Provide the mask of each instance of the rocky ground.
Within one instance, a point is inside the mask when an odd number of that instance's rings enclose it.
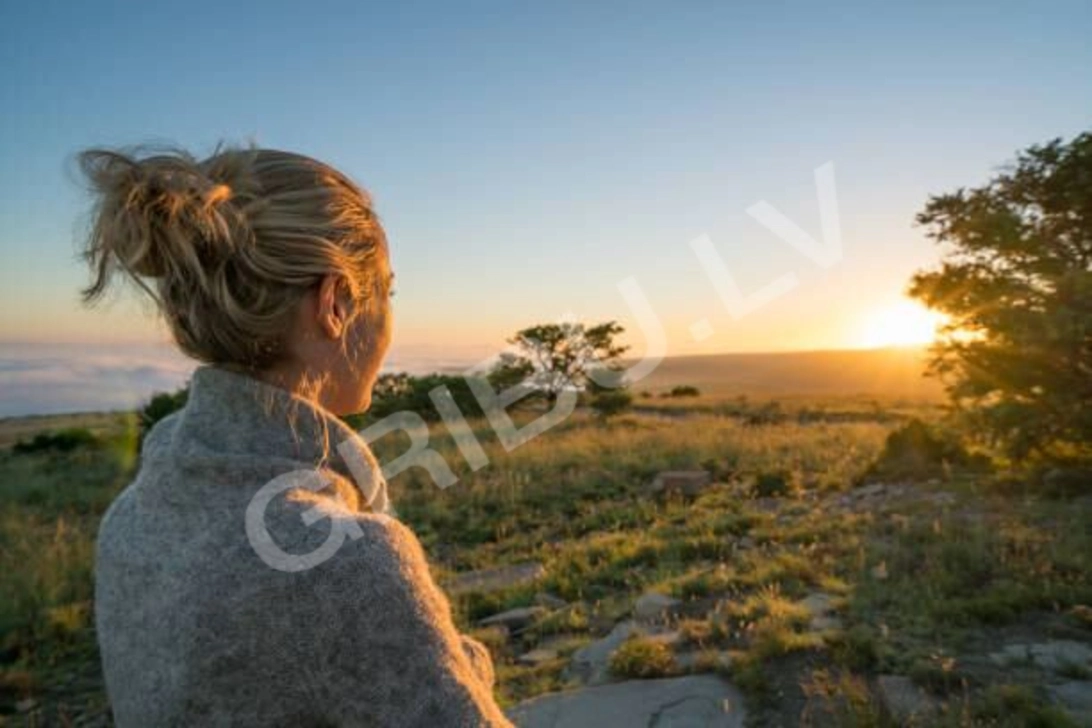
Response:
[[[798,681],[824,666],[823,647],[840,642],[846,628],[846,595],[815,589],[793,604],[806,623],[801,638],[818,646],[814,654],[798,653],[774,661],[785,668],[771,691],[776,697],[751,706],[745,692],[733,683],[734,646],[705,647],[688,632],[689,619],[717,600],[684,601],[658,592],[647,592],[634,601],[629,616],[600,628],[598,637],[588,641],[585,634],[553,634],[524,650],[516,660],[526,666],[564,663],[562,675],[566,689],[524,701],[508,711],[519,726],[651,726],[838,725],[987,725],[971,716],[968,695],[969,690],[988,691],[992,684],[1005,686],[994,697],[1002,705],[1029,699],[1016,685],[1045,702],[1043,725],[1092,725],[1092,632],[1087,609],[1063,614],[1039,613],[1000,629],[981,625],[962,634],[965,653],[940,658],[939,671],[949,671],[964,683],[961,690],[936,689],[937,675],[882,673],[868,676],[861,684],[841,686],[843,694],[864,691],[863,709],[839,710],[839,685],[801,686]],[[802,511],[841,514],[863,513],[905,519],[946,511],[949,519],[975,521],[991,518],[989,511],[932,485],[875,483],[844,493],[818,496],[803,504],[778,498],[758,498],[753,506],[788,524]],[[539,591],[530,606],[509,609],[480,620],[477,626],[499,631],[500,639],[515,640],[534,624],[568,608],[564,599]],[[546,574],[542,563],[531,562],[462,574],[453,583],[454,591],[501,590],[533,583]],[[698,492],[712,484],[699,474],[690,481],[678,474],[657,479]],[[760,547],[753,538],[744,535],[736,546],[743,551]],[[871,577],[882,583],[887,577],[884,562],[871,569]],[[631,679],[641,668],[643,660],[652,679]]]
[[[460,627],[488,645],[497,666],[497,697],[520,726],[973,726],[1092,726],[1092,501],[1087,497],[1048,497],[1023,483],[1016,488],[972,474],[938,472],[915,479],[866,477],[891,427],[870,422],[750,424],[719,416],[694,416],[681,428],[676,418],[634,416],[611,424],[579,419],[509,455],[490,445],[496,463],[444,492],[408,477],[399,485],[399,512],[421,537]],[[0,460],[4,482],[24,484],[6,495],[17,507],[0,558],[38,581],[5,581],[24,590],[23,627],[9,630],[0,644],[0,726],[109,726],[91,625],[90,556],[96,518],[111,497],[110,472],[96,470],[92,452],[46,458]]]

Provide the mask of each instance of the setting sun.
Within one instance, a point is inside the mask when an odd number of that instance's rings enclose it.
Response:
[[[865,316],[855,338],[856,345],[863,348],[873,348],[922,345],[931,343],[936,339],[938,327],[944,323],[946,317],[908,299],[892,305],[876,309]]]

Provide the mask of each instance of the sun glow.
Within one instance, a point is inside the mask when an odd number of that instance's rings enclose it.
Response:
[[[864,317],[856,338],[856,345],[865,348],[875,348],[899,346],[911,346],[929,344],[936,340],[938,329],[947,320],[944,315],[930,310],[919,304],[905,299],[893,305],[875,309]]]

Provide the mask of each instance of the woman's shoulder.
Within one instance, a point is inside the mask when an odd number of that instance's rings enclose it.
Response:
[[[165,451],[171,442],[174,433],[181,419],[184,408],[172,413],[156,421],[144,434],[140,452],[142,460],[148,460]]]

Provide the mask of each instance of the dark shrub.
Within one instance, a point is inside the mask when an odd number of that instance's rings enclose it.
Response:
[[[632,403],[632,395],[623,389],[601,390],[591,398],[590,405],[601,417],[605,418],[619,414],[629,408]]]
[[[787,420],[787,416],[783,411],[779,402],[775,401],[771,401],[757,408],[745,413],[743,419],[745,425],[752,426],[772,425],[782,423]]]
[[[51,433],[39,433],[30,441],[19,440],[13,447],[13,452],[17,454],[27,454],[39,452],[70,452],[78,448],[93,447],[99,447],[102,441],[86,428],[68,428]]]
[[[451,399],[465,418],[472,419],[483,417],[484,413],[480,404],[464,377],[455,375],[433,374],[422,376],[414,376],[404,373],[394,373],[381,375],[373,390],[371,408],[362,416],[358,415],[351,418],[351,422],[378,420],[395,413],[406,411],[414,412],[427,421],[437,421],[442,418],[430,394],[434,390],[445,386]]]
[[[155,393],[139,412],[140,432],[141,441],[154,425],[161,420],[184,407],[188,399],[188,387],[184,387],[172,393]]]
[[[989,462],[983,457],[969,454],[956,435],[942,431],[917,419],[913,419],[889,434],[882,452],[865,475],[866,479],[922,480],[946,476],[952,469],[975,470],[986,470]]]
[[[756,497],[779,497],[792,495],[799,490],[799,486],[792,472],[782,470],[759,473],[755,481],[754,490]]]
[[[701,396],[698,388],[688,385],[681,385],[672,388],[667,395],[674,398],[693,397]]]

